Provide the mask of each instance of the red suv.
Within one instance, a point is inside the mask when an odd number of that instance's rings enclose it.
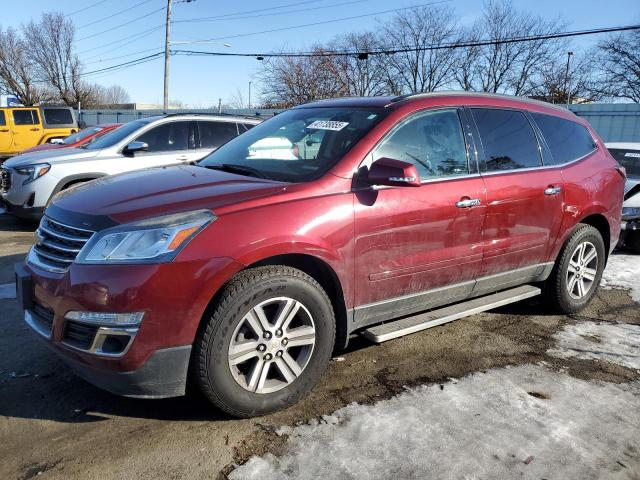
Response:
[[[616,163],[590,126],[567,110],[536,101],[492,95],[444,93],[396,97],[339,99],[312,103],[286,111],[244,133],[194,165],[157,168],[108,177],[59,194],[45,212],[26,262],[16,267],[18,289],[28,325],[83,378],[116,394],[147,398],[182,395],[189,377],[215,405],[236,416],[261,415],[293,404],[318,381],[335,348],[344,347],[354,332],[380,342],[541,293],[561,312],[576,312],[585,306],[596,292],[607,258],[619,236],[625,171]]]

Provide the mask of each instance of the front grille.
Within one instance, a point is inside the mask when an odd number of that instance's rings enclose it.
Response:
[[[67,320],[64,327],[62,342],[79,349],[87,350],[92,346],[95,335],[99,327]]]
[[[6,193],[10,189],[11,185],[11,173],[8,169],[4,168],[0,168],[0,190],[2,193]]]
[[[53,311],[35,302],[31,308],[32,319],[33,318],[43,330],[50,333],[53,325],[54,313]]]
[[[55,221],[45,215],[42,219],[36,233],[37,241],[33,248],[35,254],[39,263],[44,267],[57,271],[65,271],[76,258],[82,248],[92,236],[94,232],[89,230],[68,226]]]

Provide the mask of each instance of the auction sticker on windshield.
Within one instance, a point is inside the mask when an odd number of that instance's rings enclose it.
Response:
[[[305,128],[312,129],[329,130],[336,131],[340,131],[350,123],[348,122],[332,121],[328,121],[316,120]]]

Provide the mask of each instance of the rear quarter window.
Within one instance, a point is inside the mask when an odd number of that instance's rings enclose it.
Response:
[[[545,156],[545,163],[556,164],[562,164],[567,163],[587,155],[595,149],[595,143],[589,131],[583,126],[575,122],[550,115],[536,113],[532,113],[531,115],[542,134],[551,152],[552,158],[547,160]]]
[[[44,118],[47,125],[69,125],[74,123],[73,115],[70,110],[66,109],[58,108],[44,108],[43,111]]]
[[[6,122],[5,115],[4,111],[0,110],[0,126],[2,126],[6,125]]]

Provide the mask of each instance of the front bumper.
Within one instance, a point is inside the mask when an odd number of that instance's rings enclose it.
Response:
[[[635,219],[631,220],[623,220],[621,223],[621,230],[626,232],[631,231],[640,231],[640,219]]]
[[[22,205],[16,205],[4,199],[1,203],[2,203],[7,212],[17,217],[26,219],[31,220],[39,220],[43,216],[45,208],[43,207],[30,207]]]
[[[18,298],[24,308],[26,323],[42,341],[59,356],[79,375],[98,387],[119,395],[146,398],[160,398],[184,395],[191,349],[201,318],[215,292],[243,266],[226,257],[209,259],[149,265],[113,265],[105,266],[72,264],[68,271],[61,273],[48,272],[29,264],[20,263],[16,265],[16,283]],[[131,344],[121,356],[107,356],[79,350],[71,344],[70,329],[65,316],[70,311],[107,312],[144,312],[144,317]],[[47,312],[48,318],[43,322],[42,312]]]

